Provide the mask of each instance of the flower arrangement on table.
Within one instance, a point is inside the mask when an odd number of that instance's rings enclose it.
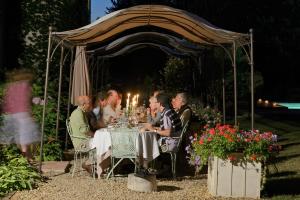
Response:
[[[276,155],[279,151],[280,147],[277,143],[277,136],[271,132],[261,132],[257,130],[253,131],[246,131],[240,130],[236,127],[228,125],[218,125],[214,128],[207,127],[201,135],[194,134],[194,138],[193,136],[190,137],[191,141],[191,145],[189,145],[185,148],[188,154],[189,163],[195,166],[196,172],[197,174],[199,172],[204,164],[206,164],[210,156],[215,156],[224,159],[228,159],[232,161],[239,159],[243,159],[249,161],[265,161],[272,156]],[[238,159],[237,155],[242,156]]]

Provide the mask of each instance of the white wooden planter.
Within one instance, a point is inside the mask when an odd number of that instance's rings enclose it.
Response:
[[[233,163],[228,160],[224,160],[217,157],[212,157],[208,163],[208,176],[207,183],[209,192],[214,196],[235,197],[241,197],[260,198],[261,178],[261,163],[255,162],[246,162],[236,161]]]

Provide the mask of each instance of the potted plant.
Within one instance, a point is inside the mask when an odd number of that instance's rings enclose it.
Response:
[[[196,134],[190,138],[192,142],[186,149],[189,155],[189,163],[196,167],[196,172],[198,172],[204,164],[208,163],[208,188],[211,194],[219,196],[250,197],[259,198],[261,185],[261,163],[264,162],[277,153],[280,148],[277,144],[277,136],[271,132],[261,132],[257,130],[253,131],[244,131],[229,125],[218,125],[213,128],[207,127],[199,136]]]

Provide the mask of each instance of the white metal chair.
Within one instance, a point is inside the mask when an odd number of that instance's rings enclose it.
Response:
[[[128,159],[132,161],[135,165],[136,164],[134,159],[136,159],[136,140],[138,132],[139,131],[135,128],[130,128],[132,129],[126,128],[116,128],[118,129],[113,129],[109,130],[111,137],[111,143],[112,141],[111,148],[111,154],[112,152],[111,159],[111,168],[106,178],[107,180],[111,175],[114,176],[114,170],[124,159]],[[117,163],[115,163],[115,159],[119,159]],[[136,165],[135,168],[136,170]]]
[[[169,153],[171,157],[172,173],[173,178],[175,179],[176,177],[176,166],[177,152],[179,151],[182,141],[183,138],[187,130],[189,123],[189,121],[187,121],[184,125],[180,135],[179,137],[174,137],[170,138],[173,139],[177,140],[176,147],[174,148],[170,151],[168,145],[166,143],[161,146],[161,151],[164,153]]]
[[[72,173],[72,178],[74,175],[75,171],[78,160],[79,157],[80,163],[80,168],[82,165],[82,161],[86,154],[88,154],[89,158],[91,158],[92,162],[92,175],[95,180],[97,162],[96,159],[96,148],[91,149],[91,148],[88,147],[88,143],[89,139],[85,137],[74,136],[70,125],[70,121],[68,118],[66,121],[66,125],[68,133],[70,137],[74,147],[74,165]]]

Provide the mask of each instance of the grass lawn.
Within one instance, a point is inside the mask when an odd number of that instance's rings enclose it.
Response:
[[[255,129],[267,131],[268,130],[272,131],[278,135],[279,144],[282,146],[282,150],[276,160],[274,161],[275,165],[269,165],[268,167],[270,174],[267,178],[267,180],[264,191],[262,193],[262,197],[268,199],[274,199],[278,200],[285,199],[289,200],[294,199],[300,199],[300,119],[290,119],[280,118],[262,117],[258,116],[255,120]],[[239,119],[240,128],[245,129],[249,129],[250,125],[250,120],[243,117]],[[277,172],[276,167],[278,170]]]

